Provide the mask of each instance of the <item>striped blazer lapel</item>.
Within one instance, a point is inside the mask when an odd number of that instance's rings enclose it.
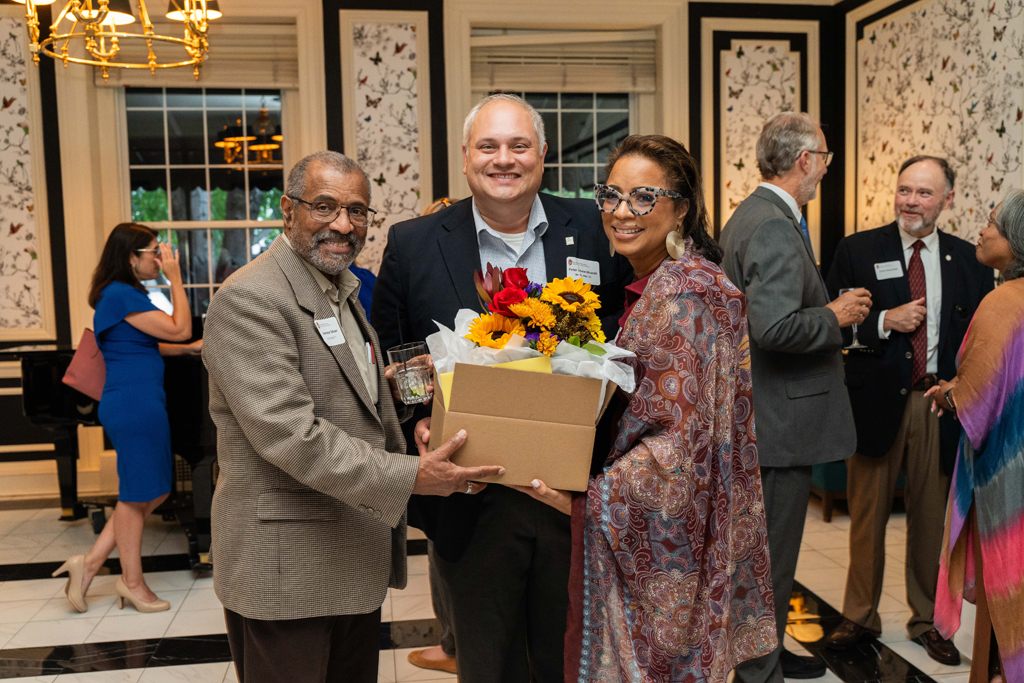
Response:
[[[314,321],[335,317],[334,312],[326,295],[320,288],[300,257],[279,237],[267,252],[277,261],[293,289],[298,305],[313,315],[309,325],[314,325]],[[361,374],[356,364],[350,345],[350,340],[346,339],[345,343],[328,347],[338,364],[343,374],[373,416],[380,421],[376,406],[372,403]],[[353,352],[364,352],[361,348]],[[357,320],[363,317],[357,314]]]

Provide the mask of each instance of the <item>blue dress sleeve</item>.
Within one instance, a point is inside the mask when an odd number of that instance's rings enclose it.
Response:
[[[159,309],[151,302],[146,293],[124,283],[114,281],[103,289],[94,314],[94,333],[98,338],[105,332],[122,321],[128,315],[135,312],[144,312]]]

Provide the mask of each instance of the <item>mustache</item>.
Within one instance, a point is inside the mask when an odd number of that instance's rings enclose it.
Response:
[[[358,246],[358,239],[354,233],[344,234],[334,230],[326,230],[316,234],[312,238],[312,246],[316,247],[321,243],[329,240],[344,241],[354,248]]]

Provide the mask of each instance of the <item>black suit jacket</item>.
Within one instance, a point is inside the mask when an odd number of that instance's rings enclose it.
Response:
[[[436,213],[395,224],[391,229],[373,294],[372,317],[383,350],[403,342],[422,341],[437,330],[435,320],[451,328],[458,309],[466,308],[481,312],[472,274],[481,267],[478,240],[472,212],[472,201],[468,198]],[[543,193],[539,194],[549,225],[542,238],[548,280],[566,276],[566,259],[572,256],[599,262],[602,283],[592,289],[600,296],[602,327],[610,340],[615,335],[624,306],[624,288],[633,278],[632,266],[620,255],[611,256],[597,206],[592,200],[566,199]],[[449,561],[457,561],[468,545],[487,492],[477,496],[453,495],[447,498],[415,495],[410,503],[410,523],[423,529],[435,544],[435,551]],[[418,407],[413,418],[404,424],[411,454],[416,452],[411,430],[419,419],[430,415],[429,408]]]
[[[881,311],[893,309],[912,300],[903,247],[896,222],[883,227],[850,235],[839,242],[827,281],[830,294],[835,298],[842,287],[866,287],[872,294],[872,309],[857,331],[860,342],[871,348],[867,351],[850,351],[846,357],[846,378],[857,431],[857,452],[868,457],[883,457],[893,444],[901,423],[911,385],[912,347],[909,334],[891,331],[887,341],[878,336],[878,316]],[[977,261],[974,245],[940,230],[939,240],[942,286],[938,354],[938,378],[948,380],[956,376],[956,356],[968,326],[981,300],[994,287],[994,272]],[[951,414],[940,417],[940,456],[944,471],[951,475],[961,428]],[[903,276],[879,281],[873,265],[897,260],[902,267]],[[845,342],[853,341],[848,327],[844,332]]]

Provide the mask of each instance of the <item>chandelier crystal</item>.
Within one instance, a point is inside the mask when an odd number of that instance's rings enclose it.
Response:
[[[171,0],[165,17],[180,26],[181,36],[156,33],[144,0],[133,0],[138,10],[137,14],[132,11],[132,0],[68,0],[56,14],[48,36],[41,41],[37,7],[41,5],[54,3],[58,0],[15,0],[26,5],[26,20],[34,63],[38,64],[40,52],[60,61],[67,67],[68,62],[99,67],[105,82],[110,68],[135,69],[149,69],[154,75],[157,69],[192,67],[197,81],[200,66],[210,54],[207,35],[210,20],[221,16],[216,0]],[[145,43],[146,56],[137,61],[129,60],[121,51],[122,43]],[[125,27],[141,22],[142,32],[129,32]],[[154,49],[154,44],[163,44],[159,59]],[[166,57],[167,51],[175,52],[174,56]]]

